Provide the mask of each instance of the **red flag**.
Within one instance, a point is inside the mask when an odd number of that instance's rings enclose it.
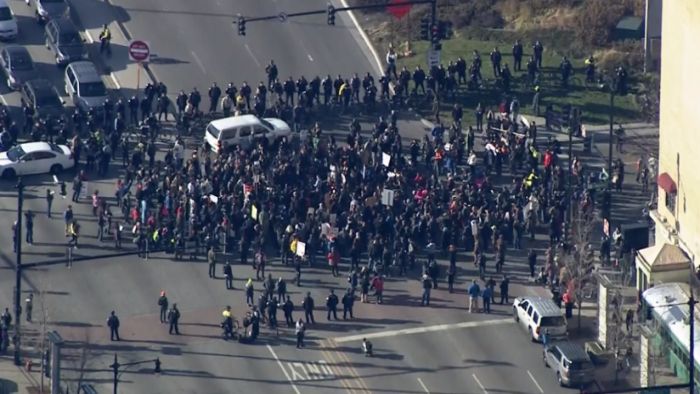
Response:
[[[396,4],[405,2],[407,0],[390,0],[387,8],[389,13],[393,15],[398,19],[400,19],[410,12],[411,4],[407,4],[395,6],[391,6],[392,4]]]

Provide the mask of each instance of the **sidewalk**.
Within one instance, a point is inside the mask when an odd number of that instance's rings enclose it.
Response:
[[[0,394],[35,394],[40,392],[40,365],[37,360],[33,360],[34,364],[31,372],[26,371],[24,364],[20,367],[14,365],[11,351],[13,350],[10,347],[10,354],[0,357]],[[44,381],[45,393],[50,392],[49,379],[45,377]]]

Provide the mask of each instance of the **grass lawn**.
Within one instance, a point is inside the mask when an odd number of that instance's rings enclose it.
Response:
[[[482,76],[486,79],[485,88],[479,91],[468,91],[463,85],[456,100],[465,108],[466,119],[471,119],[471,111],[480,101],[483,106],[496,108],[504,94],[495,88],[489,54],[497,45],[503,57],[502,64],[508,64],[512,74],[511,93],[520,100],[523,114],[532,114],[531,109],[533,89],[525,85],[526,71],[518,72],[513,71],[511,49],[513,43],[474,39],[456,35],[452,39],[443,41],[441,61],[445,66],[460,55],[470,64],[473,50],[479,51],[482,61]],[[610,94],[600,90],[596,84],[585,86],[584,59],[569,58],[576,71],[569,81],[569,88],[565,90],[561,88],[560,78],[558,69],[562,56],[549,48],[545,45],[542,78],[540,85],[540,112],[543,113],[547,104],[553,104],[556,111],[566,104],[580,107],[584,122],[591,124],[608,124]],[[623,97],[615,96],[615,122],[625,123],[639,120],[641,116],[634,98],[634,91]],[[428,42],[413,42],[412,48],[416,55],[399,59],[399,71],[404,64],[412,71],[418,64],[427,71],[427,56]],[[532,52],[528,44],[523,42],[525,53],[522,64],[523,71]],[[443,102],[441,106],[448,116],[443,119],[450,119],[449,111],[454,102]],[[429,112],[433,108],[429,105],[421,110]]]

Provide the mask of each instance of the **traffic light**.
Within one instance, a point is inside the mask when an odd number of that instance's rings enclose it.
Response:
[[[431,24],[431,41],[433,44],[437,44],[440,42],[439,27],[437,24],[433,24],[432,26]]]
[[[429,41],[430,39],[430,19],[426,17],[425,17],[421,19],[420,26],[420,39],[425,41]]]
[[[243,16],[239,15],[238,15],[237,19],[238,31],[238,35],[243,36],[247,35],[246,34],[246,25],[245,27],[246,22],[245,18]]]
[[[448,39],[452,37],[453,33],[452,26],[452,22],[448,21],[439,21],[438,26],[438,35],[440,39]]]
[[[335,7],[331,4],[328,5],[327,14],[327,24],[333,26],[331,25],[335,25]]]

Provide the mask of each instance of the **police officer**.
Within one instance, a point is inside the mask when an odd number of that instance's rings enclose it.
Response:
[[[175,335],[180,335],[178,325],[179,319],[181,315],[176,303],[174,303],[171,309],[168,314],[169,330],[169,334],[173,335],[173,330],[175,333]]]
[[[344,295],[342,299],[343,309],[343,318],[345,321],[348,313],[351,319],[354,319],[353,312],[353,308],[355,299],[353,291],[349,288]]]
[[[286,300],[282,306],[282,307],[284,314],[286,323],[288,327],[293,327],[294,325],[294,320],[292,314],[294,309],[294,305],[290,298],[291,297],[287,295]]]
[[[523,54],[523,47],[519,40],[516,40],[515,43],[512,48],[513,62],[514,71],[521,71],[522,60]]]
[[[101,33],[99,34],[100,46],[100,54],[101,54],[106,51],[108,55],[111,55],[110,43],[111,39],[111,32],[107,25],[108,24],[104,24]]]
[[[115,311],[111,311],[110,315],[107,320],[107,326],[109,327],[110,331],[110,340],[113,341],[120,341],[120,339],[118,331],[120,324],[119,320],[115,313]]]
[[[315,323],[314,314],[313,316],[314,305],[314,301],[312,297],[311,296],[310,292],[307,292],[307,294],[302,303],[302,308],[304,309],[305,315],[305,319],[307,323],[312,322],[310,323]]]
[[[327,319],[331,321],[331,312],[336,321],[337,319],[338,321],[337,314],[337,306],[339,302],[338,296],[334,294],[334,290],[332,289],[331,289],[329,294],[326,299],[327,315]]]
[[[216,107],[219,101],[222,92],[215,82],[214,82],[210,88],[209,87],[208,95],[210,100],[209,113],[212,113],[216,111]]]

